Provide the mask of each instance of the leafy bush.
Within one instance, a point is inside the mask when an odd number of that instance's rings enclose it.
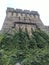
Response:
[[[49,65],[49,36],[45,33],[43,31],[39,31],[35,30],[37,31],[32,31],[32,35],[30,37],[27,31],[25,32],[24,32],[21,30],[17,32],[13,35],[8,34],[0,35],[0,65],[14,65],[18,62],[22,65]]]

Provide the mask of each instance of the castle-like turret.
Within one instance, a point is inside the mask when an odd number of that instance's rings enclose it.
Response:
[[[45,27],[42,22],[40,18],[40,16],[38,12],[36,11],[32,11],[19,9],[9,8],[7,8],[6,13],[6,17],[2,28],[2,32],[10,32],[11,33],[15,28],[15,30],[19,30],[21,28],[24,32],[26,28],[30,34],[32,28],[34,31],[36,29],[40,29],[44,31],[45,29]]]

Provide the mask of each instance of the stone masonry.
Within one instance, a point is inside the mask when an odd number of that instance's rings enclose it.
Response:
[[[15,30],[19,30],[21,28],[24,32],[26,28],[30,34],[32,28],[34,31],[36,29],[40,29],[44,31],[49,30],[47,29],[46,28],[42,22],[40,18],[40,16],[38,12],[36,11],[32,11],[19,9],[9,8],[7,8],[6,13],[5,22],[4,20],[3,26],[1,31],[4,32],[10,32],[11,33]],[[48,28],[48,27],[47,26],[47,28]]]

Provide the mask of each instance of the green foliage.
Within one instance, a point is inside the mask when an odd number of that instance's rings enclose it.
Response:
[[[32,34],[30,37],[29,35],[27,31],[27,29],[24,33],[21,29],[20,31],[17,31],[14,35],[8,34],[0,35],[0,65],[14,65],[18,62],[22,65],[49,65],[49,36],[45,33],[44,32],[39,30],[33,31],[32,30]]]

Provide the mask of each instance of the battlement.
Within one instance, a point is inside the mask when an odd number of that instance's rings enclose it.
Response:
[[[31,17],[39,17],[39,13],[36,11],[24,10],[20,9],[8,8],[7,7],[6,14],[9,16],[16,16],[14,17],[18,16],[22,17],[20,16],[24,17],[28,16],[27,17],[33,16]]]
[[[40,18],[40,16],[38,12],[36,11],[24,10],[20,9],[8,8],[7,7],[6,14],[6,15],[4,23],[2,28],[2,32],[6,32],[13,33],[14,30],[17,30],[22,29],[24,31],[27,29],[30,35],[31,33],[32,28],[35,32],[36,29],[40,29],[44,31],[47,31],[48,29],[47,27],[47,30],[45,30],[46,28],[43,24]]]

